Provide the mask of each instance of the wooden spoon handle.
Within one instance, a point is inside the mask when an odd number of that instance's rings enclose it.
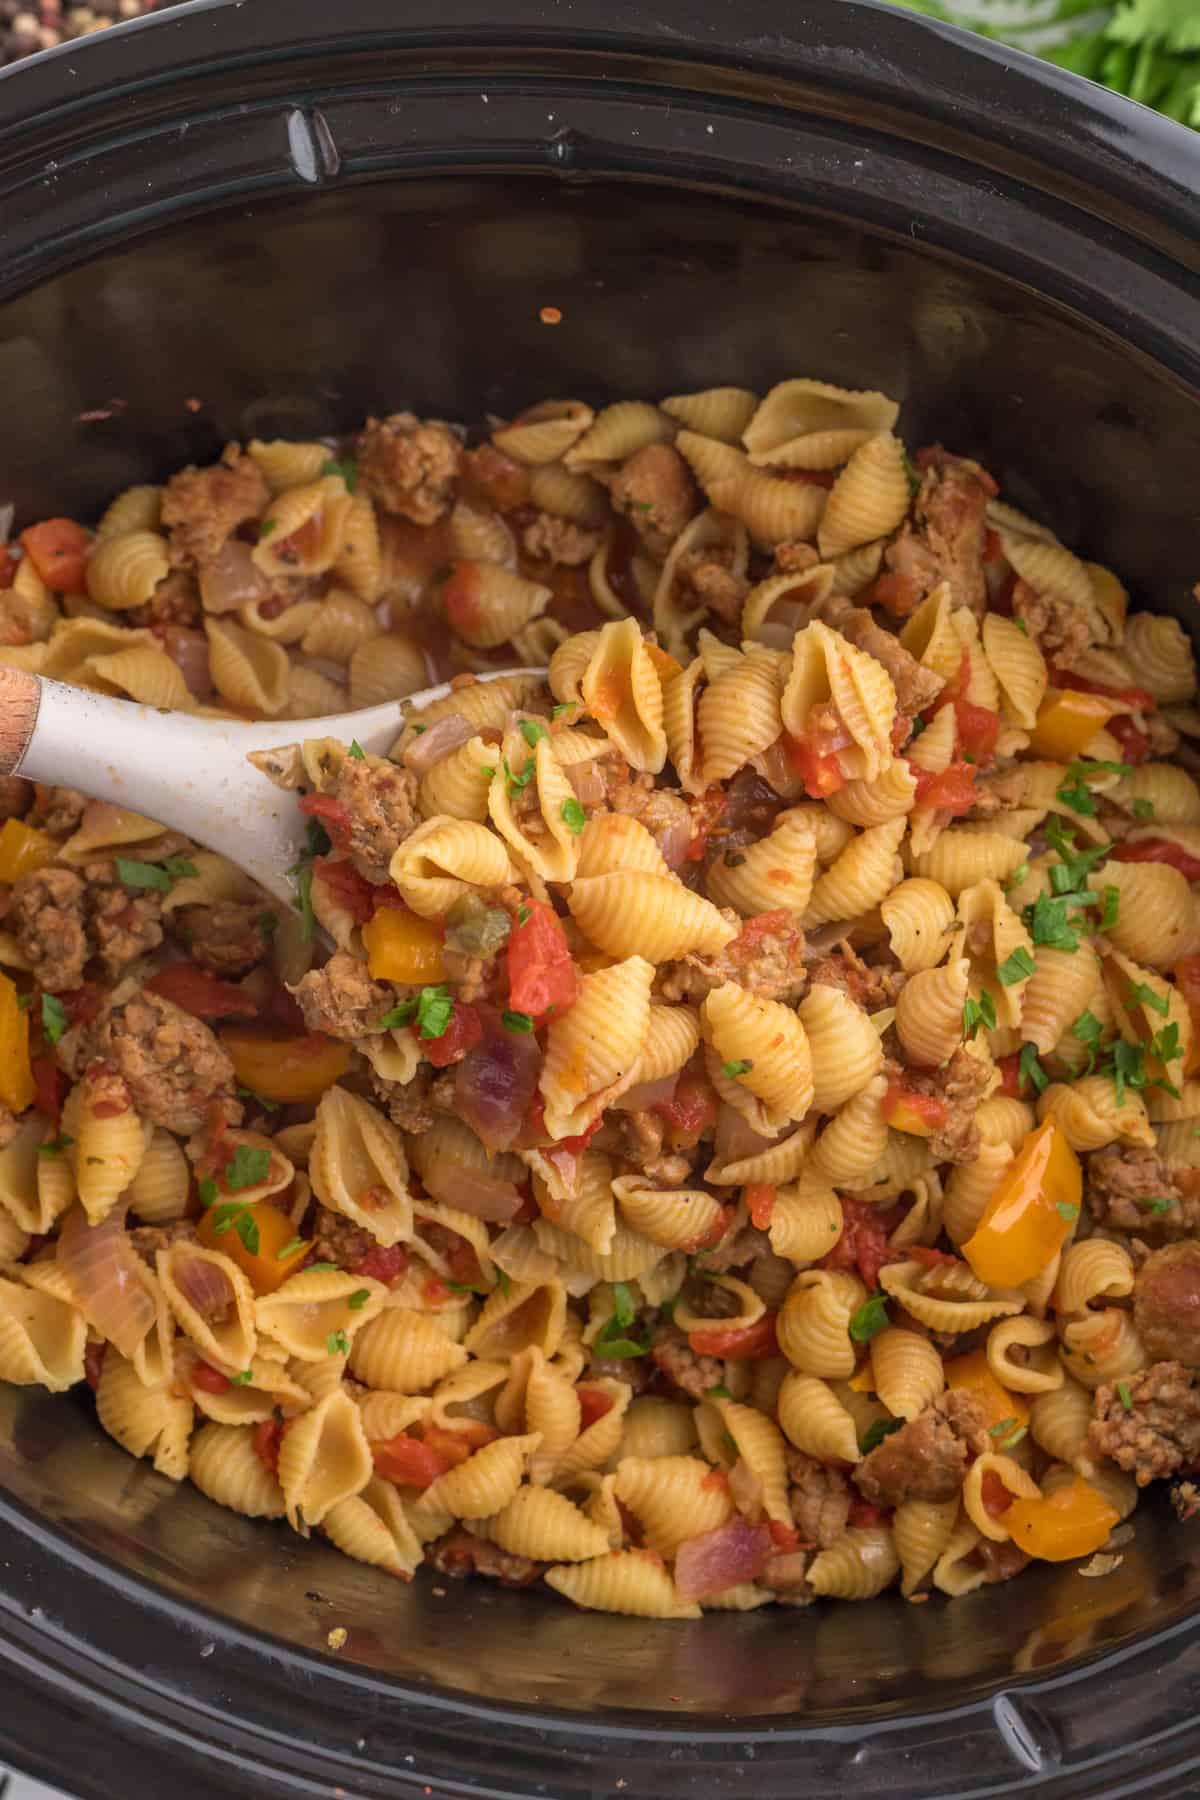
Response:
[[[39,711],[41,689],[39,677],[26,671],[0,666],[0,776],[14,773],[19,767],[32,739]]]

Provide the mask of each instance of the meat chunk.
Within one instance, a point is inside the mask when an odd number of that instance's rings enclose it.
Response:
[[[187,935],[193,961],[221,976],[242,975],[266,958],[270,950],[270,940],[265,922],[275,916],[258,904],[251,902],[218,901],[211,905],[183,908],[178,917]]]
[[[665,1130],[664,1120],[650,1110],[617,1113],[610,1122],[617,1137],[617,1152],[628,1166],[642,1175],[649,1186],[670,1188],[684,1186],[691,1171],[691,1162],[689,1157],[663,1150]]]
[[[332,796],[343,811],[344,821],[334,817],[327,822],[338,849],[350,857],[365,877],[378,883],[386,881],[392,854],[419,822],[416,801],[418,780],[413,772],[377,757],[345,757],[336,769],[322,776],[321,791]]]
[[[1025,624],[1029,635],[1040,647],[1045,655],[1067,666],[1094,643],[1095,618],[1091,611],[1077,602],[1060,595],[1053,595],[1036,590],[1023,580],[1017,580],[1013,594],[1013,615]]]
[[[189,569],[177,569],[158,584],[150,598],[145,604],[121,615],[130,626],[157,628],[156,635],[165,642],[162,647],[170,649],[163,630],[167,626],[190,628],[199,622],[202,610],[199,586],[195,574]]]
[[[900,642],[898,636],[876,624],[870,612],[865,607],[856,607],[845,597],[831,596],[820,608],[821,616],[853,644],[882,664],[894,684],[899,711],[911,719],[933,702],[945,686],[944,679],[918,662]]]
[[[443,421],[421,421],[411,412],[401,412],[381,421],[371,418],[357,441],[358,476],[368,494],[387,511],[402,515],[421,525],[432,524],[450,507],[461,454],[460,443]]]
[[[732,551],[715,546],[704,549],[689,550],[683,553],[675,567],[680,590],[680,604],[685,611],[702,606],[728,624],[735,625],[740,621],[743,603],[751,585],[747,579],[734,573],[731,566]]]
[[[968,815],[973,820],[986,820],[1020,807],[1028,790],[1028,770],[1018,766],[1005,770],[983,774],[976,777],[975,800]]]
[[[475,1537],[464,1529],[457,1529],[435,1546],[430,1558],[435,1568],[448,1577],[459,1579],[473,1573],[494,1579],[508,1587],[526,1587],[539,1578],[543,1565],[526,1558],[501,1550],[498,1546]]]
[[[34,803],[28,821],[52,836],[66,838],[78,828],[89,802],[88,797],[79,791],[61,787],[49,787],[39,783],[35,785]]]
[[[37,981],[48,993],[59,994],[80,987],[88,954],[84,904],[85,884],[81,876],[72,870],[49,867],[21,876],[12,886],[8,918],[20,949]]]
[[[300,1005],[307,1029],[351,1042],[384,1029],[380,1021],[397,1003],[396,990],[371,980],[365,962],[340,950],[321,968],[310,971],[290,990]]]
[[[462,489],[466,498],[499,512],[510,512],[524,506],[530,499],[531,479],[529,469],[508,456],[491,443],[485,443],[462,453],[459,468]]]
[[[804,959],[805,939],[794,913],[780,911],[759,915],[744,922],[738,937],[716,954],[688,953],[680,962],[664,965],[661,989],[664,999],[700,998],[730,979],[764,998],[792,1002],[803,994],[808,978]]]
[[[843,941],[828,953],[819,957],[808,966],[809,984],[834,987],[845,993],[868,1013],[891,1007],[907,979],[902,970],[887,963],[867,964],[847,942]]]
[[[1200,1233],[1200,1197],[1185,1192],[1156,1148],[1113,1145],[1091,1155],[1087,1161],[1085,1195],[1094,1222],[1103,1228],[1171,1241]]]
[[[812,1559],[808,1551],[782,1551],[768,1557],[757,1583],[773,1593],[778,1604],[793,1606],[811,1605],[817,1597],[807,1579],[807,1570]]]
[[[157,948],[163,940],[161,895],[151,889],[132,894],[122,885],[113,881],[113,864],[104,862],[90,865],[85,869],[87,926],[89,940],[106,976],[113,981],[137,958]]]
[[[906,522],[885,552],[886,570],[875,590],[881,604],[899,615],[909,614],[943,581],[949,582],[952,606],[965,606],[981,616],[986,606],[986,586],[983,568],[987,502],[995,494],[995,485],[982,469],[972,462],[950,456],[939,448],[930,452],[910,520]]]
[[[1200,1368],[1200,1240],[1187,1239],[1154,1251],[1138,1269],[1134,1289],[1134,1316],[1138,1334],[1149,1356],[1164,1360],[1174,1359],[1192,1369]]]
[[[375,1246],[376,1241],[366,1230],[344,1217],[323,1206],[318,1206],[313,1231],[314,1241],[311,1259],[316,1262],[331,1262],[339,1268],[353,1270]]]
[[[664,556],[698,508],[697,491],[686,462],[676,450],[663,442],[643,446],[627,460],[612,480],[610,494],[614,508],[628,517],[646,546],[656,556]]]
[[[698,806],[699,800],[691,802],[677,790],[655,787],[650,777],[643,775],[632,776],[623,758],[597,759],[596,767],[606,782],[607,802],[613,811],[627,814],[639,820],[653,836],[669,867],[676,870],[684,862],[694,834],[693,806]]]
[[[601,540],[600,532],[587,530],[576,523],[539,511],[522,532],[522,546],[527,556],[535,560],[568,566],[578,566],[590,560]]]
[[[958,1049],[944,1067],[929,1071],[901,1066],[889,1058],[885,1061],[884,1072],[892,1080],[899,1080],[908,1091],[928,1095],[941,1101],[947,1109],[947,1119],[928,1140],[934,1160],[963,1164],[972,1162],[979,1152],[979,1134],[973,1117],[992,1077],[991,1067],[965,1049]]]
[[[372,1096],[383,1105],[390,1119],[401,1130],[414,1134],[428,1132],[434,1121],[434,1109],[430,1095],[434,1076],[430,1066],[424,1063],[418,1069],[412,1081],[403,1085],[386,1079],[373,1072],[371,1076]]]
[[[170,560],[177,568],[189,568],[213,559],[238,527],[260,516],[269,503],[270,492],[257,464],[234,444],[229,444],[218,463],[201,469],[192,465],[171,477],[164,491],[161,520],[170,533]]]
[[[18,776],[2,776],[0,780],[0,821],[5,821],[11,818],[23,818],[30,808],[34,799],[34,788],[30,782]]]
[[[1195,1388],[1196,1371],[1175,1360],[1159,1362],[1117,1384],[1101,1386],[1095,1394],[1093,1416],[1089,1431],[1089,1446],[1098,1455],[1108,1457],[1134,1476],[1139,1486],[1182,1472],[1191,1472],[1200,1459],[1200,1392]]]
[[[670,1383],[696,1400],[703,1399],[709,1390],[722,1382],[724,1373],[723,1363],[715,1357],[698,1354],[691,1349],[684,1334],[671,1324],[665,1323],[656,1330],[652,1343],[652,1356],[654,1363]]]
[[[818,565],[821,559],[818,551],[813,545],[803,540],[796,540],[775,545],[773,556],[773,564],[770,575],[785,573],[803,573]]]
[[[132,998],[101,1013],[91,1034],[92,1051],[109,1062],[127,1083],[135,1106],[144,1119],[185,1136],[200,1129],[214,1101],[223,1116],[235,1124],[241,1117],[241,1105],[233,1098],[234,1068],[231,1059],[208,1025],[157,995],[139,990]]]
[[[989,1446],[984,1413],[978,1402],[966,1391],[951,1389],[911,1421],[884,1439],[854,1470],[853,1479],[865,1498],[873,1505],[895,1507],[909,1500],[946,1501],[960,1491],[971,1454],[979,1454]]]
[[[843,1535],[847,1527],[852,1495],[846,1476],[838,1469],[830,1467],[802,1452],[789,1448],[787,1458],[789,1497],[794,1525],[803,1544],[811,1549],[827,1549]]]
[[[138,1255],[153,1271],[158,1253],[167,1250],[177,1243],[194,1243],[198,1241],[197,1227],[193,1219],[181,1219],[162,1224],[133,1226],[128,1233],[131,1244]]]

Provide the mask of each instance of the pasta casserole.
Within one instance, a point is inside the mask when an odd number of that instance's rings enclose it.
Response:
[[[307,825],[287,910],[221,857],[130,811],[12,779],[0,795],[0,1378],[61,1392],[88,1383],[102,1429],[163,1476],[409,1581],[421,1566],[550,1588],[581,1607],[666,1619],[832,1598],[957,1596],[1045,1562],[1112,1556],[1145,1485],[1163,1480],[1186,1516],[1200,1453],[1200,721],[1192,647],[1175,618],[1131,611],[1122,582],[1007,502],[977,460],[902,442],[890,398],[793,378],[763,396],[733,387],[602,408],[556,399],[469,430],[399,412],[340,442],[254,441],[115,499],[93,530],[65,518],[35,522],[0,548],[0,661],[157,706],[280,722],[262,777],[298,794]],[[388,756],[287,724],[407,696],[443,676],[448,697],[399,709]]]

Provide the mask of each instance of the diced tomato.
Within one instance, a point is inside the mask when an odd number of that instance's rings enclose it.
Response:
[[[928,1267],[955,1266],[959,1260],[954,1254],[932,1247],[917,1245],[906,1246],[904,1253],[907,1258],[918,1261]]]
[[[483,1039],[483,1026],[477,1009],[469,1004],[456,1001],[445,1031],[439,1037],[427,1039],[417,1038],[423,1055],[434,1067],[443,1068],[461,1060],[463,1056]]]
[[[1003,617],[1012,618],[1015,614],[1015,597],[1018,581],[1015,571],[1009,570],[988,598],[988,610],[997,613]]]
[[[281,982],[276,982],[263,1009],[264,1017],[299,1035],[307,1035],[307,1025],[298,1003]]]
[[[752,1225],[761,1232],[768,1228],[777,1198],[777,1187],[768,1183],[753,1183],[746,1186],[744,1194]]]
[[[475,1451],[496,1439],[501,1433],[483,1421],[464,1417],[456,1420],[453,1428],[445,1428],[430,1424],[423,1427],[423,1442],[449,1467],[457,1466],[468,1459]]]
[[[256,1016],[258,1008],[255,1000],[246,992],[190,962],[168,964],[145,983],[146,991],[153,993],[196,1017],[205,1019],[238,1016]]]
[[[0,545],[0,590],[10,588],[13,582],[18,564],[10,548],[6,545]]]
[[[711,787],[697,799],[692,801],[690,807],[693,825],[693,834],[686,851],[686,860],[693,862],[703,861],[711,834],[725,811],[728,796],[722,789]]]
[[[84,1358],[84,1378],[93,1392],[97,1391],[107,1349],[107,1343],[90,1341],[85,1345]]]
[[[1001,1075],[1001,1084],[999,1093],[1005,1097],[1019,1099],[1023,1097],[1019,1068],[1020,1054],[1015,1052],[997,1059],[997,1066]]]
[[[294,564],[306,559],[316,557],[321,549],[324,528],[322,511],[318,510],[286,537],[275,542],[272,546],[279,561],[285,564]]]
[[[53,592],[78,594],[86,591],[86,563],[92,540],[91,534],[75,522],[67,519],[53,518],[34,525],[21,533],[20,541],[44,584]]]
[[[104,990],[97,982],[85,982],[79,988],[65,992],[59,995],[71,1026],[86,1026],[91,1024],[99,1014],[104,998]]]
[[[811,798],[824,799],[844,786],[847,779],[843,773],[836,753],[822,750],[810,739],[784,733],[782,737],[783,748],[788,762],[801,778],[806,792]],[[851,741],[847,735],[847,745]]]
[[[226,1376],[206,1362],[200,1361],[195,1366],[192,1373],[192,1382],[195,1387],[210,1394],[222,1394],[230,1390],[232,1384]]]
[[[984,1509],[993,1517],[1000,1515],[1010,1507],[1014,1497],[1007,1488],[999,1474],[994,1470],[989,1469],[983,1473],[980,1491]]]
[[[785,908],[753,915],[744,922],[738,935],[729,946],[729,952],[741,960],[746,960],[758,954],[765,938],[781,936],[797,937],[796,915]]]
[[[573,1005],[579,993],[579,977],[560,921],[548,904],[531,899],[517,909],[507,947],[507,959],[511,1008],[532,1016],[539,1025],[553,1010],[559,1016]]]
[[[983,561],[985,565],[992,565],[999,564],[1003,559],[1002,541],[998,532],[989,527],[985,529],[984,540]]]
[[[447,1259],[452,1279],[456,1284],[469,1287],[478,1285],[482,1278],[477,1254],[474,1246],[465,1239],[455,1236],[453,1244],[448,1253]]]
[[[716,1214],[710,1227],[703,1235],[699,1235],[681,1242],[679,1248],[692,1256],[703,1250],[713,1249],[723,1240],[735,1214],[735,1208],[728,1206],[720,1208]]]
[[[61,1113],[63,1077],[53,1057],[47,1054],[39,1054],[31,1058],[31,1068],[35,1091],[34,1104],[39,1112],[57,1122]]]
[[[730,1486],[728,1473],[722,1468],[714,1467],[699,1481],[700,1488],[728,1492]]]
[[[821,1267],[848,1271],[856,1269],[870,1290],[877,1289],[879,1270],[892,1254],[888,1240],[898,1221],[897,1209],[879,1209],[844,1195],[842,1202],[843,1230],[837,1244],[820,1262]]]
[[[428,1275],[422,1283],[421,1290],[422,1297],[430,1306],[439,1306],[445,1303],[451,1296],[452,1289],[439,1277],[435,1275]]]
[[[1120,745],[1123,760],[1134,766],[1141,766],[1147,759],[1150,748],[1149,736],[1140,730],[1129,715],[1123,714],[1110,719],[1106,728]]]
[[[281,1420],[271,1418],[260,1422],[253,1429],[252,1447],[267,1470],[274,1476],[278,1476],[279,1453],[285,1426]]]
[[[329,889],[335,902],[347,911],[357,924],[364,924],[371,918],[376,906],[384,901],[385,889],[367,880],[349,861],[319,858],[314,861],[314,871]],[[395,889],[391,890],[398,902],[399,896]]]
[[[997,712],[956,697],[955,704],[960,746],[964,752],[971,753],[979,764],[990,761],[994,753],[998,737],[1000,720]]]
[[[1113,859],[1127,863],[1156,863],[1165,864],[1176,869],[1190,882],[1200,881],[1200,859],[1190,854],[1180,845],[1164,838],[1151,837],[1134,842],[1121,843],[1112,853]]]
[[[389,1440],[371,1443],[372,1458],[376,1474],[388,1481],[423,1491],[451,1466],[433,1446],[401,1431]]]
[[[711,1085],[702,1073],[685,1069],[677,1082],[674,1094],[670,1099],[659,1102],[651,1109],[667,1124],[672,1149],[676,1151],[694,1147],[700,1140],[704,1132],[714,1124],[717,1114],[717,1097]]]
[[[319,820],[324,827],[334,847],[342,851],[347,851],[353,822],[351,816],[343,804],[331,795],[323,794],[311,794],[302,797],[299,802],[301,811]]]
[[[1178,989],[1190,1012],[1192,1024],[1192,1042],[1185,1059],[1184,1068],[1185,1075],[1191,1075],[1200,1064],[1200,955],[1192,955],[1183,958],[1176,964],[1173,972]]]
[[[893,1081],[889,1086],[881,1104],[881,1114],[887,1121],[903,1105],[921,1118],[935,1132],[945,1124],[948,1116],[946,1103],[934,1096],[910,1089],[901,1081]]]
[[[581,1418],[580,1431],[585,1430],[610,1411],[613,1404],[612,1398],[600,1387],[581,1385],[576,1390],[579,1398],[581,1410]]]
[[[457,633],[468,636],[479,628],[481,621],[481,581],[478,569],[470,562],[458,562],[453,565],[450,573],[441,590],[442,605],[448,622]]]
[[[1157,710],[1157,701],[1149,691],[1136,686],[1120,687],[1084,677],[1073,671],[1063,670],[1051,665],[1049,673],[1052,686],[1105,695],[1120,700],[1133,710],[1147,712]]]
[[[848,1516],[848,1522],[851,1527],[863,1529],[879,1525],[885,1522],[890,1515],[888,1510],[874,1506],[859,1495],[855,1494],[851,1497]]]
[[[715,1322],[711,1328],[689,1332],[688,1337],[689,1347],[698,1355],[706,1355],[729,1360],[761,1360],[778,1354],[775,1312],[768,1312],[752,1326],[723,1326]]]
[[[942,810],[953,816],[959,816],[969,811],[976,801],[975,781],[976,767],[958,760],[939,772],[913,768],[916,779],[916,803],[920,806]]]
[[[869,590],[866,603],[879,606],[896,618],[907,618],[915,611],[922,598],[920,585],[913,576],[895,571],[886,571],[877,577]]]
[[[782,1552],[789,1553],[800,1548],[803,1541],[798,1530],[777,1520],[768,1520],[768,1527],[774,1548]]]
[[[352,1272],[378,1281],[389,1287],[405,1272],[409,1265],[411,1254],[407,1247],[401,1244],[385,1248],[375,1244],[354,1267]]]

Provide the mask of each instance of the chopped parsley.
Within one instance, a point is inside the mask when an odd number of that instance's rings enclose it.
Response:
[[[1135,1003],[1145,1006],[1163,1017],[1169,1017],[1170,1007],[1169,999],[1145,983],[1131,982],[1129,990],[1130,999]]]
[[[1003,885],[1006,890],[1017,887],[1030,877],[1030,866],[1027,860],[1017,868]]]
[[[321,465],[321,474],[327,476],[341,476],[348,493],[353,494],[356,490],[358,476],[357,461],[353,456],[341,459],[330,458]]]
[[[172,884],[171,877],[164,867],[118,856],[115,860],[117,877],[122,884],[129,887],[169,891]]]
[[[502,1025],[506,1030],[519,1034],[528,1034],[533,1032],[535,1028],[533,1018],[527,1013],[510,1009],[502,1011],[501,1020]]]
[[[1143,821],[1153,820],[1155,816],[1155,809],[1152,801],[1145,798],[1135,798],[1132,802],[1131,809],[1133,816],[1137,819]]]
[[[230,1377],[229,1378],[231,1385],[238,1387],[249,1385],[253,1379],[253,1369],[246,1369]]]
[[[580,802],[575,798],[569,798],[562,803],[561,810],[561,816],[570,831],[577,836],[582,832],[586,823],[586,815]]]
[[[224,1171],[226,1184],[230,1191],[239,1191],[259,1184],[267,1179],[270,1168],[270,1152],[267,1148],[239,1144]]]
[[[496,769],[495,765],[481,765],[481,772],[490,780],[494,779],[496,773]]]
[[[363,1288],[352,1293],[347,1299],[346,1304],[350,1310],[357,1311],[367,1304],[370,1298],[370,1289]]]
[[[750,1059],[725,1062],[722,1066],[722,1075],[729,1079],[735,1079],[753,1070],[753,1063]]]
[[[868,1343],[889,1325],[886,1294],[877,1290],[855,1312],[849,1321],[849,1335],[855,1342]]]
[[[523,926],[527,924],[531,916],[531,908],[526,904],[522,904],[518,907],[516,916],[518,926]]]
[[[1031,1043],[1025,1043],[1021,1050],[1018,1062],[1018,1087],[1022,1088],[1029,1082],[1039,1094],[1049,1085],[1049,1079],[1039,1062],[1036,1046]]]
[[[997,967],[997,975],[1003,985],[1010,986],[1033,975],[1035,971],[1035,962],[1030,952],[1023,946],[1019,946],[1006,960]]]
[[[1109,931],[1118,923],[1120,903],[1120,890],[1116,885],[1108,884],[1102,889],[1102,910],[1098,928],[1103,932]]]
[[[519,773],[514,773],[508,760],[506,756],[501,760],[509,793],[516,793],[522,791],[534,777],[535,771],[535,763],[531,758]]]
[[[41,1000],[41,1021],[43,1032],[48,1043],[52,1046],[57,1045],[68,1027],[68,1021],[64,1006],[58,996],[43,994]]]
[[[304,1240],[297,1236],[277,1252],[275,1260],[280,1261],[286,1260],[304,1247]]]
[[[994,1003],[990,994],[986,990],[981,993],[978,1001],[968,998],[963,1007],[963,1027],[964,1037],[969,1041],[975,1037],[981,1025],[988,1030],[994,1029],[997,1023]]]
[[[348,749],[348,756],[355,760],[365,760],[365,753],[356,739],[352,739]]]
[[[1014,1416],[1001,1421],[989,1428],[989,1434],[998,1440],[997,1448],[1002,1451],[1006,1451],[1014,1447],[1028,1435],[1028,1429]]]
[[[1078,1205],[1061,1200],[1056,1202],[1055,1208],[1060,1217],[1069,1223],[1078,1218],[1080,1209]]]
[[[38,1144],[36,1148],[38,1154],[48,1156],[58,1156],[67,1148],[75,1143],[75,1139],[61,1132],[53,1138]]]
[[[1067,772],[1069,776],[1085,776],[1089,773],[1104,772],[1123,777],[1131,776],[1134,772],[1133,766],[1120,761],[1090,760],[1084,761],[1075,761],[1068,766]]]
[[[198,1196],[203,1206],[209,1207],[215,1204],[219,1198],[219,1190],[215,1181],[211,1176],[205,1176],[198,1181]]]
[[[1096,1054],[1103,1032],[1103,1026],[1100,1020],[1088,1010],[1084,1010],[1072,1027],[1072,1035],[1086,1048],[1088,1057],[1087,1074],[1095,1067]]]
[[[535,719],[522,719],[520,723],[519,730],[527,745],[532,749],[543,739],[547,737],[548,733],[545,726]]]
[[[723,1384],[717,1384],[705,1391],[706,1398],[713,1399],[732,1399],[732,1394],[728,1387]]]
[[[909,456],[907,450],[902,448],[902,461],[912,496],[916,495],[921,485],[921,475]]]
[[[568,712],[576,710],[582,704],[577,701],[567,701],[555,705],[552,710],[552,719],[558,719],[563,716]]]
[[[905,1421],[894,1417],[893,1419],[877,1419],[871,1422],[859,1440],[860,1452],[865,1456],[878,1447],[886,1437],[901,1429]]]
[[[1132,1412],[1133,1404],[1127,1383],[1122,1380],[1115,1384],[1117,1393],[1125,1412]]]
[[[18,1010],[23,1012],[31,1009],[34,996],[33,989],[17,994],[17,1004]]]
[[[338,1272],[338,1265],[332,1262],[326,1261],[310,1264],[305,1272],[307,1275],[315,1272]]]
[[[280,1102],[260,1095],[248,1087],[237,1083],[235,1090],[238,1096],[246,1100],[268,1112],[273,1112],[279,1109]]]
[[[441,1037],[448,1027],[455,1003],[445,983],[422,988],[418,997],[402,1002],[383,1016],[379,1022],[382,1029],[393,1029],[406,1026],[416,1019],[420,1038],[427,1040]]]
[[[233,1228],[249,1256],[256,1256],[260,1248],[260,1234],[258,1225],[249,1206],[241,1202],[224,1203],[216,1208],[213,1214],[214,1222],[213,1232],[215,1237],[224,1236]]]
[[[1137,1203],[1140,1208],[1155,1216],[1161,1216],[1173,1210],[1179,1204],[1176,1200],[1166,1196],[1139,1197]]]
[[[1096,804],[1091,790],[1081,778],[1077,777],[1072,782],[1062,784],[1056,791],[1056,798],[1064,805],[1083,816],[1092,817],[1096,815]]]
[[[1024,635],[1028,637],[1028,627],[1026,621],[1021,618],[1014,618],[1013,622],[1018,630]]]
[[[507,1273],[501,1268],[497,1267],[495,1271],[496,1277],[496,1284],[500,1291],[507,1296],[511,1291],[511,1280]]]
[[[311,894],[312,882],[312,863],[316,857],[327,855],[332,845],[326,831],[317,818],[310,818],[307,825],[305,847],[296,862],[287,871],[288,876],[294,880],[296,889],[295,908],[300,912],[303,922],[302,937],[305,942],[311,941],[315,931],[315,916],[313,911]]]
[[[1072,927],[1068,913],[1068,901],[1065,897],[1053,899],[1047,895],[1039,895],[1035,901],[1024,909],[1023,918],[1035,946],[1074,952],[1079,947],[1079,934]]]
[[[636,1307],[631,1288],[624,1282],[615,1282],[613,1286],[613,1317],[622,1328],[628,1328],[634,1321],[636,1314]]]
[[[278,520],[273,518],[268,518],[260,521],[258,528],[258,536],[260,541],[269,537],[278,528]]]
[[[1123,1105],[1127,1087],[1136,1090],[1143,1089],[1146,1084],[1144,1064],[1145,1054],[1144,1046],[1131,1044],[1123,1040],[1117,1040],[1112,1049],[1112,1076],[1118,1105]]]
[[[350,1347],[348,1336],[344,1330],[328,1333],[326,1340],[327,1351],[331,1355],[347,1355]]]
[[[259,929],[268,941],[273,938],[278,928],[278,915],[272,911],[267,911],[259,915],[257,922]]]

